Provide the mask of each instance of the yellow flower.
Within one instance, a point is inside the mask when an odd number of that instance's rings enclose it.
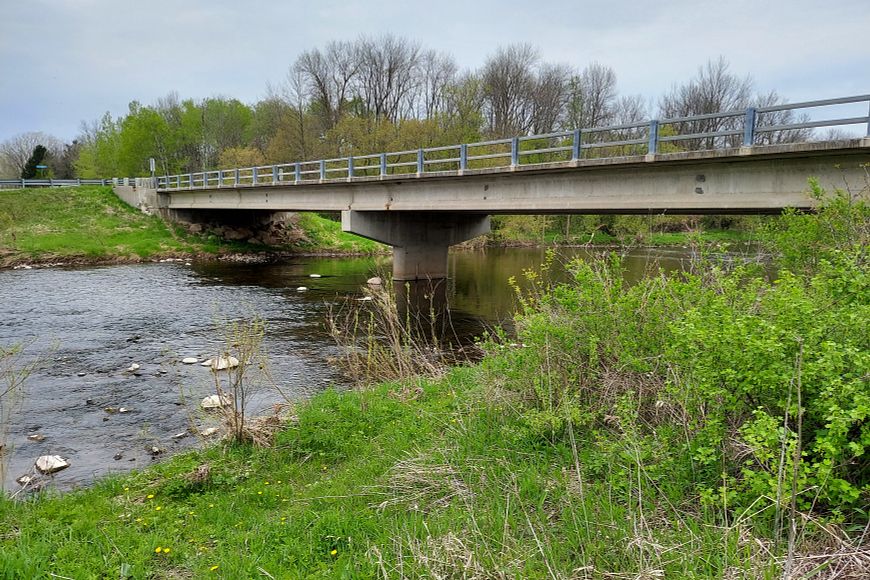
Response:
[[[161,553],[163,549],[163,548],[159,546],[154,549],[155,553]]]
[[[214,506],[213,502],[212,504],[209,504],[210,509],[211,508],[215,507]]]
[[[149,494],[145,497],[148,499],[153,499],[155,497],[154,494]]]
[[[129,491],[129,487],[125,487],[124,489],[125,493],[127,491]]]
[[[155,511],[160,511],[162,508],[162,506],[156,506]]]
[[[190,511],[189,510],[188,515],[194,515],[194,512],[192,511]]]
[[[170,548],[168,547],[164,548],[163,551],[164,553],[168,553],[170,552]]]
[[[262,491],[258,491],[258,495],[262,495],[263,493]]]
[[[330,554],[333,556],[337,555],[337,549],[332,549],[334,550],[331,550]]]
[[[268,481],[266,481],[265,480],[264,485],[270,485],[270,482]]]
[[[218,570],[219,566],[220,565],[215,565],[210,568],[210,571],[214,571]]]

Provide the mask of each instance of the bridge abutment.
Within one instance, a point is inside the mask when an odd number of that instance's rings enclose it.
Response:
[[[393,249],[393,279],[402,281],[447,278],[447,256],[449,246],[454,245],[486,233],[490,232],[490,221],[487,215],[467,213],[443,212],[373,211],[342,211],[342,230],[390,245]]]

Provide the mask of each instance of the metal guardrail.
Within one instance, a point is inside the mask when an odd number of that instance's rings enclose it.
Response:
[[[0,179],[0,188],[7,189],[33,187],[59,187],[89,185],[109,185],[119,181],[116,179],[22,179]]]
[[[660,143],[695,141],[698,150],[738,146],[753,147],[764,134],[817,128],[867,124],[866,135],[870,138],[870,94],[855,96],[754,108],[612,126],[595,127],[446,146],[243,168],[215,170],[157,177],[157,189],[165,191],[247,186],[304,184],[378,177],[417,177],[434,174],[461,175],[467,170],[488,167],[514,168],[556,161],[579,161],[587,150],[603,151],[605,157],[661,153]],[[766,122],[772,113],[867,102],[869,112],[865,116],[773,124]],[[714,126],[714,130],[697,130],[698,124]]]

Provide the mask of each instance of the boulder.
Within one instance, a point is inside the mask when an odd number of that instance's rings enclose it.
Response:
[[[200,361],[195,357],[187,357],[180,361],[184,364],[195,364]]]
[[[47,474],[53,473],[69,467],[71,464],[59,455],[45,455],[38,458],[35,463],[36,468],[42,473]]]
[[[45,440],[45,436],[41,434],[30,434],[32,435],[28,435],[27,439],[31,441],[37,442],[41,442]]]
[[[212,359],[207,359],[201,363],[200,362],[201,366],[205,366],[208,367],[212,366]]]
[[[231,405],[232,401],[227,397],[222,395],[215,394],[205,397],[202,401],[200,406],[204,409],[215,409]]]
[[[212,359],[211,368],[218,371],[239,367],[239,360],[233,356],[225,357],[220,356],[216,359]]]
[[[134,372],[140,369],[141,368],[139,364],[133,362],[127,370],[129,372]]]
[[[29,475],[23,475],[16,479],[17,483],[23,487],[27,486],[28,485],[35,480],[35,478]]]

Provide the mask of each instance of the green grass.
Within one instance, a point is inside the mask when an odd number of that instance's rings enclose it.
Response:
[[[299,213],[297,225],[304,233],[308,241],[300,245],[304,247],[310,247],[322,250],[349,253],[371,254],[385,252],[389,246],[342,231],[340,223],[311,212]]]
[[[674,486],[648,484],[644,473],[642,488],[602,465],[586,465],[582,443],[576,455],[567,443],[546,443],[529,435],[513,412],[501,405],[484,401],[476,368],[455,368],[446,378],[351,392],[326,391],[298,409],[298,422],[279,434],[275,448],[221,447],[179,456],[148,470],[102,481],[93,488],[61,495],[47,493],[21,502],[0,499],[0,578],[25,578],[45,576],[163,578],[174,577],[281,578],[472,577],[547,578],[550,574],[598,577],[602,572],[633,575],[660,568],[668,578],[719,578],[727,567],[750,567],[755,546],[741,543],[742,526],[720,528],[695,506],[674,504]],[[211,466],[211,478],[203,485],[192,484],[186,475],[205,462]],[[616,464],[635,464],[628,449]]]
[[[167,255],[191,253],[262,252],[267,248],[242,242],[225,242],[214,236],[187,234],[182,227],[167,224],[158,217],[146,215],[124,203],[107,187],[84,187],[0,190],[0,267],[35,261],[72,260],[95,261],[141,259]],[[341,231],[340,224],[311,213],[304,213],[299,216],[299,226],[306,241],[289,248],[268,248],[362,253],[375,253],[384,249],[383,245]]]
[[[0,191],[0,254],[13,255],[25,259],[138,257],[142,258],[164,253],[191,251],[195,249],[192,244],[174,234],[159,218],[145,215],[121,202],[108,187],[77,187],[73,188],[43,188]]]

